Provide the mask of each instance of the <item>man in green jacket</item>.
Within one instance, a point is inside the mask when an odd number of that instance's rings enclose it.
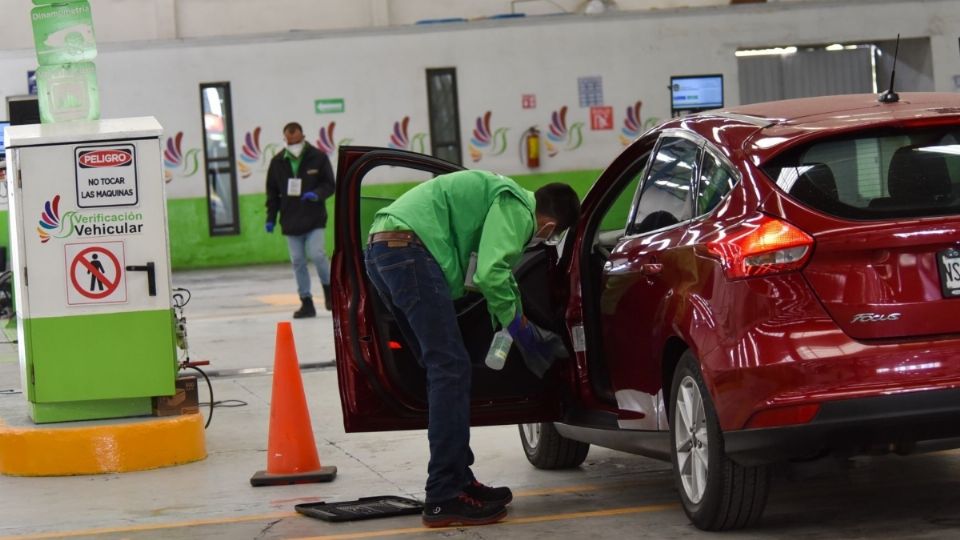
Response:
[[[531,240],[545,239],[574,225],[579,217],[579,198],[570,186],[554,182],[531,193],[506,177],[483,171],[463,171],[440,176],[417,186],[375,215],[365,264],[369,278],[396,319],[403,334],[426,369],[429,419],[428,432],[430,455],[423,522],[430,527],[491,524],[506,516],[506,505],[513,499],[509,488],[492,488],[477,482],[470,469],[474,457],[469,447],[471,362],[458,327],[453,300],[465,294],[465,280],[472,253],[478,254],[473,282],[486,299],[492,317],[503,327],[508,329],[523,353],[549,357],[549,347],[522,314],[519,290],[511,270]]]

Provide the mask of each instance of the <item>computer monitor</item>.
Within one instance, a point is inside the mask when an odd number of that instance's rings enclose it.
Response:
[[[0,121],[0,162],[5,161],[5,143],[4,128],[10,125],[10,123],[5,121]]]
[[[670,83],[672,110],[677,111],[705,110],[724,107],[723,78],[722,74],[709,75],[673,76]]]
[[[23,96],[8,96],[6,101],[7,111],[7,117],[12,125],[40,124],[40,116],[37,96],[29,95]]]

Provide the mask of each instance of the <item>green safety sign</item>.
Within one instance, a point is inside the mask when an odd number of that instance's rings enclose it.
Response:
[[[315,100],[315,110],[316,114],[341,113],[345,112],[345,103],[343,98],[330,98],[328,99],[319,99]]]

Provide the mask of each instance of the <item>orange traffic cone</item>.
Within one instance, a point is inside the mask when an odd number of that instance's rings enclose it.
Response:
[[[336,467],[321,467],[318,455],[303,386],[290,322],[280,322],[277,327],[277,332],[269,430],[267,470],[257,472],[250,480],[252,486],[278,485],[333,481],[337,472]]]

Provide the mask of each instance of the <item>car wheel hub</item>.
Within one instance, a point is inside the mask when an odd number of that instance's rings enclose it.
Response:
[[[541,427],[539,423],[533,423],[529,424],[523,424],[523,433],[528,446],[532,449],[534,449],[538,446],[541,433]]]
[[[680,383],[675,408],[675,426],[676,459],[683,488],[688,499],[695,504],[700,503],[706,489],[709,462],[708,457],[709,442],[706,423],[706,417],[701,393],[695,380],[687,375]]]

